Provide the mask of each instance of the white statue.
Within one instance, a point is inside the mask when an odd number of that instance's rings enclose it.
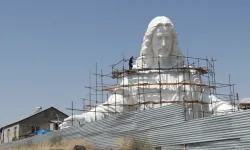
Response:
[[[71,126],[73,120],[74,125],[79,124],[83,124],[87,122],[91,122],[96,120],[100,120],[115,113],[128,112],[128,111],[150,109],[166,105],[169,105],[175,102],[186,101],[197,101],[203,103],[187,104],[186,109],[186,119],[198,118],[206,116],[211,116],[211,113],[218,115],[219,111],[223,110],[223,113],[227,112],[233,107],[225,102],[219,100],[213,95],[209,94],[209,87],[205,86],[202,80],[195,69],[183,70],[160,70],[155,69],[159,67],[166,68],[183,65],[184,58],[182,53],[179,48],[177,34],[173,24],[170,19],[164,16],[160,16],[153,19],[150,23],[144,37],[140,55],[137,59],[133,69],[139,69],[139,71],[130,74],[120,79],[120,85],[109,89],[112,93],[107,102],[91,109],[91,111],[78,115],[71,116],[65,119],[63,123],[60,126],[61,129]],[[140,68],[149,68],[145,71]],[[163,84],[159,84],[160,81]]]

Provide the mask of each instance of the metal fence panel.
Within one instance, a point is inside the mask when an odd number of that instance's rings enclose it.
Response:
[[[87,142],[92,143],[99,148],[106,148],[115,147],[123,137],[133,138],[134,137],[140,138],[150,143],[155,146],[159,146],[163,149],[172,150],[183,150],[181,149],[192,150],[204,149],[208,150],[240,149],[245,149],[250,147],[250,128],[249,124],[250,120],[250,112],[248,110],[220,116],[209,117],[186,121],[185,118],[183,106],[179,104],[172,104],[167,106],[139,112],[130,112],[122,114],[118,114],[102,120],[72,127],[33,137],[16,141],[6,144],[0,145],[0,148],[29,144],[37,144],[45,142],[50,142],[52,138],[60,137],[62,140],[79,139],[83,139]]]

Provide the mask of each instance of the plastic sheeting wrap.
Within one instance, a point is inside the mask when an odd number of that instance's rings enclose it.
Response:
[[[51,130],[40,130],[38,131],[37,132],[36,130],[35,135],[40,135],[45,134],[53,131]]]

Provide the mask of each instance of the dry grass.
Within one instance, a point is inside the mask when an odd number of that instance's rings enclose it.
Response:
[[[85,141],[81,140],[76,140],[64,141],[56,138],[52,138],[49,143],[46,144],[32,145],[32,143],[27,143],[27,146],[16,147],[5,149],[1,149],[0,147],[0,150],[71,150],[73,149],[75,145],[83,145],[85,146],[87,150],[94,150],[95,148],[95,146],[94,145],[90,143],[86,143]],[[117,142],[117,146],[114,146],[116,147],[112,149],[121,150],[155,150],[152,145],[148,142],[144,140],[140,139],[132,138],[128,138],[122,137],[124,138],[120,138]]]
[[[85,146],[87,150],[94,150],[94,145],[89,143],[84,142],[86,141],[80,140],[73,140],[69,141],[62,141],[55,143],[51,143],[35,145],[27,146],[22,146],[13,148],[3,149],[0,148],[0,150],[52,150],[50,149],[59,150],[71,150],[73,149],[75,145],[83,145]]]
[[[155,150],[155,148],[153,148],[153,146],[148,142],[144,140],[140,139],[132,138],[133,139],[124,137],[122,138],[120,138],[117,143],[118,143],[117,148],[117,149],[128,150]]]

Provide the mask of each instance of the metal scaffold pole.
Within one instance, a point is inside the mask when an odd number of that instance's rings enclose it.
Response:
[[[96,64],[96,90],[95,88],[96,92],[96,97],[95,110],[95,122],[97,120],[96,113],[96,109],[98,101],[98,90],[97,79],[98,81],[97,76],[97,62]]]
[[[89,100],[90,110],[92,108],[91,105],[92,96],[90,95],[92,95],[91,92],[91,83],[92,85],[91,80],[91,71],[89,71]]]
[[[73,105],[73,100],[72,103],[72,108],[71,106],[72,112],[72,127],[73,125],[73,115],[74,117],[73,112],[73,108],[74,110]]]
[[[102,103],[104,103],[103,100],[103,93],[104,95],[103,90],[104,92],[103,87],[103,77],[102,68],[101,71],[101,85],[102,91],[101,89],[102,95],[101,93],[102,97],[101,100],[102,98]]]

